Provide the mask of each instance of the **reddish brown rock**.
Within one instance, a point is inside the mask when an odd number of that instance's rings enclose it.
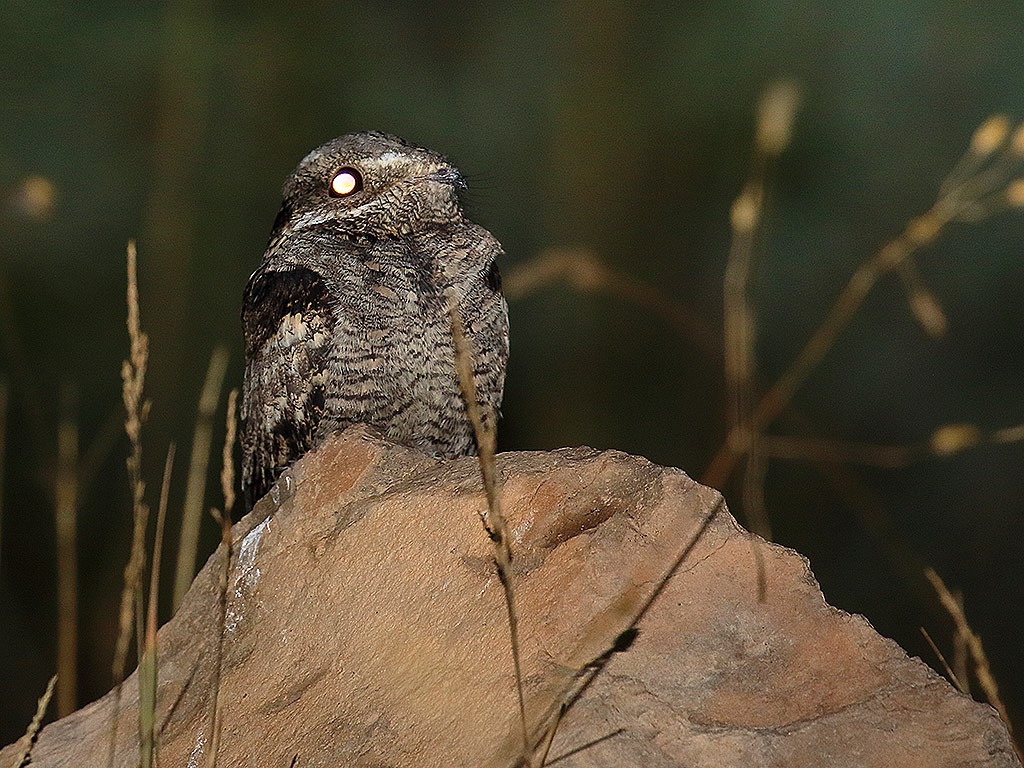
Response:
[[[557,729],[549,757],[566,766],[976,766],[1018,766],[1005,729],[990,709],[959,694],[931,670],[873,631],[866,621],[826,605],[805,560],[791,550],[750,539],[722,506],[717,493],[672,470],[620,453],[575,449],[500,456],[505,507],[515,539],[515,588],[531,744],[540,741],[561,701],[572,703]],[[219,766],[514,766],[522,748],[502,589],[479,517],[484,505],[475,459],[441,462],[378,441],[354,429],[300,462],[293,471],[296,492],[277,507],[268,498],[237,526],[223,660],[223,722]],[[217,588],[222,554],[216,553],[201,572],[179,612],[161,631],[158,712],[162,766],[204,766],[219,614]],[[33,766],[105,766],[115,699],[109,696],[44,729],[33,753]],[[137,765],[137,687],[134,675],[123,687],[118,722],[115,766]],[[763,557],[766,593],[759,602],[756,545]],[[7,766],[15,751],[0,751],[0,766]]]

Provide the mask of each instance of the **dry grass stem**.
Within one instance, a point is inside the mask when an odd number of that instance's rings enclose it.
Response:
[[[946,323],[938,303],[919,281],[914,270],[905,267],[916,252],[933,243],[951,222],[975,222],[1009,207],[1007,192],[1018,180],[1015,176],[1024,157],[1024,136],[1018,128],[1010,142],[1010,126],[1006,118],[996,117],[986,122],[976,133],[970,148],[941,186],[938,199],[926,213],[908,222],[902,232],[859,266],[792,364],[763,396],[754,411],[750,429],[762,430],[769,426],[791,402],[794,395],[848,326],[870,291],[882,276],[895,270],[902,274],[909,291],[908,299],[920,323],[931,335],[944,330]],[[734,427],[706,471],[703,480],[710,485],[720,488],[731,474],[749,442],[741,427]]]
[[[717,359],[721,352],[715,331],[687,307],[655,288],[632,276],[617,272],[602,264],[591,250],[579,248],[575,249],[547,249],[526,263],[514,267],[505,273],[502,281],[503,293],[509,301],[519,300],[548,285],[564,282],[581,293],[590,294],[603,293],[636,305],[657,316],[678,335],[701,350],[710,358]]]
[[[564,714],[578,701],[615,655],[628,650],[638,633],[637,627],[702,538],[724,507],[724,499],[720,499],[704,518],[661,578],[649,596],[637,605],[614,605],[605,612],[616,615],[616,620],[621,618],[620,613],[627,610],[625,627],[600,654],[575,667],[569,680],[536,719],[538,725],[530,731],[529,748],[535,752],[545,749]],[[591,624],[603,632],[608,628],[603,616]],[[587,637],[580,637],[580,645],[586,645]],[[550,765],[568,756],[562,755]]]
[[[940,201],[945,200],[948,207],[957,210],[957,219],[964,221],[976,221],[1012,205],[1010,199],[1024,153],[1024,133],[1019,126],[1014,129],[1006,115],[994,115],[987,119],[976,131],[970,147],[962,160],[947,177],[941,188]]]
[[[994,431],[990,436],[992,443],[1008,443],[1024,441],[1024,425],[1016,425],[1016,426],[1004,428]]]
[[[141,662],[143,657],[145,634],[145,602],[144,593],[140,582],[140,587],[136,590],[133,613],[135,626],[133,634],[136,642],[136,660]]]
[[[931,437],[929,447],[934,454],[940,456],[950,456],[977,446],[986,440],[981,430],[973,424],[955,423],[941,426],[934,431]]]
[[[36,711],[24,735],[19,740],[22,746],[15,756],[15,760],[11,763],[12,768],[22,768],[30,762],[29,758],[54,690],[58,678],[56,674],[51,677],[43,694],[38,701]]]
[[[2,543],[3,501],[3,494],[7,425],[8,397],[8,386],[6,380],[0,379],[0,543]],[[2,546],[0,546],[0,551],[2,551]]]
[[[72,387],[64,385],[61,398],[61,414],[57,438],[57,467],[54,492],[55,510],[55,536],[57,555],[57,675],[60,681],[57,691],[56,709],[58,718],[70,714],[77,708],[78,601],[77,578],[77,529],[79,458],[79,431],[75,416],[75,395]]]
[[[960,692],[970,696],[970,692],[965,684],[961,682],[961,678],[955,673],[948,663],[945,657],[935,643],[930,635],[924,627],[919,627],[921,632],[931,649],[942,665],[949,678]]]
[[[549,762],[541,764],[548,766],[556,765],[564,760],[568,760],[574,756],[594,747],[623,733],[626,729],[622,728],[618,728],[599,737],[593,739],[584,744],[563,753]]]
[[[463,322],[457,308],[458,296],[449,294],[447,298],[457,373],[468,416],[476,437],[478,458],[488,507],[484,523],[487,532],[494,546],[494,553],[498,576],[503,588],[509,626],[510,640],[522,735],[522,760],[528,765],[533,765],[528,739],[519,644],[518,617],[512,580],[512,556],[510,536],[501,505],[501,489],[495,461],[496,439],[496,414],[482,413],[477,396],[473,375],[473,357],[465,335]]]
[[[758,120],[755,147],[758,154],[766,158],[778,157],[788,146],[791,139],[792,129],[802,98],[802,89],[796,81],[789,79],[781,79],[773,83],[768,87],[760,100],[758,110]]]
[[[206,482],[211,447],[214,416],[219,399],[228,361],[227,347],[217,346],[212,353],[198,405],[183,507],[174,585],[173,606],[176,610],[192,582],[195,572],[195,564],[204,505]]]
[[[953,634],[953,667],[957,674],[959,679],[963,681],[964,691],[969,695],[973,695],[971,690],[969,670],[970,653],[969,642],[967,634],[958,628]],[[962,614],[964,611],[964,598],[961,590],[957,590],[953,594]]]
[[[166,456],[158,508],[147,604],[145,630],[145,641],[139,664],[139,706],[140,760],[142,768],[151,768],[155,765],[157,748],[156,701],[159,662],[158,645],[158,613],[160,570],[169,491],[176,447],[171,443]]]
[[[762,213],[764,196],[763,179],[749,182],[733,205],[731,218],[733,237],[724,277],[724,362],[730,431],[735,437],[737,450],[749,452],[754,435],[750,431],[752,386],[755,374],[754,352],[756,329],[755,311],[749,295],[755,250],[754,243]]]
[[[225,440],[222,452],[221,489],[224,502],[224,518],[221,522],[227,522],[227,529],[230,533],[230,523],[235,501],[235,479],[233,455],[237,433],[237,406],[238,390],[234,389],[229,393]]]
[[[764,438],[762,447],[765,455],[773,459],[796,460],[810,462],[829,462],[864,465],[892,469],[903,468],[931,454],[926,444],[895,445],[891,446],[846,442],[824,438],[772,435]]]
[[[565,706],[559,708],[553,723],[550,726],[539,751],[540,757],[538,765],[542,768],[548,764],[548,756],[556,734],[557,730],[566,711]]]
[[[830,461],[825,446],[831,445],[833,441],[823,440],[820,451],[808,451],[800,456],[809,462],[835,490],[857,517],[862,528],[879,546],[902,583],[909,585],[923,599],[929,599],[934,591],[922,575],[927,565],[924,559],[905,538],[878,496],[845,461]],[[805,433],[813,433],[814,425],[795,408],[789,408],[783,418],[787,427]],[[766,440],[765,452],[772,458],[770,448],[771,440]]]
[[[137,254],[134,242],[130,241],[127,248],[127,326],[130,343],[129,357],[122,364],[122,392],[125,411],[125,429],[130,445],[129,454],[126,460],[130,491],[132,499],[133,531],[130,555],[124,571],[124,581],[118,623],[118,633],[112,665],[112,674],[115,686],[111,732],[107,764],[113,766],[121,692],[134,625],[140,620],[136,607],[141,600],[140,583],[145,560],[145,539],[149,510],[144,499],[145,485],[142,476],[142,453],[141,436],[142,426],[148,414],[149,404],[142,398],[148,358],[148,337],[141,331],[137,271]]]
[[[129,358],[122,363],[123,399],[126,413],[125,429],[130,445],[127,465],[133,512],[133,534],[130,556],[124,572],[124,582],[119,619],[119,632],[114,656],[113,673],[115,683],[123,680],[132,630],[135,600],[145,560],[145,539],[149,510],[144,498],[145,484],[142,478],[142,454],[141,431],[150,406],[142,397],[148,358],[148,336],[141,331],[137,273],[137,254],[134,242],[129,242],[127,251],[128,281],[127,285],[128,329],[130,344]]]
[[[224,638],[227,611],[228,589],[233,553],[231,526],[231,511],[235,502],[233,454],[237,430],[237,405],[238,389],[232,389],[228,394],[225,441],[222,456],[221,486],[224,499],[224,512],[211,508],[211,513],[221,528],[221,547],[224,559],[219,582],[219,615],[213,679],[210,695],[209,732],[206,742],[209,746],[206,759],[206,768],[214,768],[217,762],[223,713],[220,692]]]
[[[935,294],[926,288],[922,287],[907,295],[913,313],[919,324],[927,334],[936,339],[943,337],[948,331],[948,320]]]
[[[767,598],[767,577],[762,539],[771,541],[772,535],[771,526],[764,495],[764,486],[768,465],[767,458],[759,446],[761,439],[756,446],[752,447],[745,466],[742,491],[743,511],[751,530],[748,536],[756,566],[757,584],[757,597],[759,602],[764,602]]]
[[[468,417],[473,427],[488,505],[487,515],[485,521],[488,532],[500,547],[503,560],[511,560],[510,545],[506,523],[501,507],[500,491],[495,464],[496,438],[493,414],[484,414],[478,402],[473,375],[473,358],[466,339],[461,318],[452,303],[449,307],[451,320],[457,370],[461,389],[466,403]]]
[[[990,115],[975,131],[967,150],[957,162],[940,187],[940,196],[947,196],[960,187],[969,179],[977,174],[986,161],[1006,143],[1010,136],[1010,120],[1006,115]]]
[[[764,452],[769,458],[778,459],[855,464],[891,469],[900,469],[929,457],[947,457],[982,446],[1024,441],[1024,426],[1007,427],[987,433],[974,424],[954,423],[937,427],[927,441],[889,445],[847,442],[822,438],[791,436],[764,436],[762,446]]]
[[[937,339],[943,337],[948,329],[948,321],[936,296],[925,284],[913,260],[908,259],[901,262],[897,269],[897,273],[901,280],[912,312],[919,325],[931,337]]]
[[[962,604],[948,589],[935,570],[931,568],[925,568],[925,576],[932,585],[941,604],[953,621],[957,635],[963,638],[974,665],[975,676],[989,704],[996,710],[1013,738],[1012,724],[998,691],[998,687],[993,675],[979,635],[975,633],[968,623]],[[1014,739],[1014,746],[1019,758],[1023,758],[1021,752]]]
[[[743,514],[751,531],[770,541],[772,534],[763,489],[768,462],[760,450],[761,440],[760,428],[753,422],[754,387],[757,378],[756,361],[757,313],[753,300],[751,287],[754,276],[758,244],[762,240],[768,184],[775,161],[788,145],[800,99],[799,87],[792,81],[784,80],[775,83],[768,88],[760,101],[751,175],[732,207],[730,218],[732,237],[724,275],[723,294],[724,364],[730,435],[733,450],[747,456],[742,485]],[[758,565],[758,596],[762,600],[766,599],[766,579],[760,541],[751,537],[751,545]]]
[[[1017,208],[1024,207],[1024,179],[1016,179],[1007,186],[1006,195],[1006,202],[1009,208]]]

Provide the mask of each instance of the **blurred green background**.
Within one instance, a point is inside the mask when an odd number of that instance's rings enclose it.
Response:
[[[80,502],[80,704],[108,690],[118,602],[131,531],[118,370],[128,348],[124,320],[125,242],[139,241],[142,322],[152,341],[146,390],[154,405],[144,435],[146,475],[154,508],[166,446],[178,444],[168,539],[172,553],[197,400],[212,348],[229,347],[228,386],[241,382],[240,295],[263,250],[285,177],[307,150],[350,130],[379,129],[446,153],[471,180],[467,207],[504,243],[506,276],[552,248],[578,248],[685,307],[708,334],[687,339],[643,304],[554,282],[511,300],[512,347],[500,441],[505,451],[587,444],[641,454],[700,477],[727,431],[721,354],[722,278],[729,246],[729,207],[749,174],[757,98],[780,75],[797,79],[804,94],[791,145],[777,166],[753,295],[759,310],[758,374],[767,384],[786,368],[856,267],[928,206],[978,124],[995,111],[1024,119],[1024,7],[1018,2],[865,2],[851,4],[761,0],[654,3],[377,3],[27,2],[0,3],[0,375],[10,384],[0,547],[0,744],[20,736],[55,665],[56,592],[52,490],[60,402],[76,417],[83,453],[101,461]],[[981,634],[1011,713],[1020,720],[1024,699],[1022,667],[1024,447],[1014,442],[916,463],[904,470],[849,468],[874,501],[839,491],[815,466],[799,461],[770,462],[764,491],[776,539],[808,556],[830,602],[866,615],[878,629],[936,666],[918,628],[923,626],[950,655],[950,624],[908,562],[888,553],[900,541],[962,592],[972,626]],[[1012,211],[951,230],[920,254],[917,264],[951,321],[945,338],[931,340],[914,321],[897,279],[886,277],[795,401],[815,434],[835,439],[899,444],[922,441],[942,424],[964,420],[987,430],[1024,422],[1024,214]],[[218,533],[208,519],[199,562],[212,552]],[[863,520],[883,514],[889,530],[881,539]],[[742,518],[737,484],[725,495]],[[804,434],[783,422],[776,433]],[[207,504],[221,501],[211,481]]]

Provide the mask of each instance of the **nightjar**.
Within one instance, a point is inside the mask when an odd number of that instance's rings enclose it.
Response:
[[[283,186],[283,202],[262,261],[245,288],[242,313],[246,358],[242,403],[242,487],[248,509],[270,489],[284,469],[331,434],[355,423],[367,424],[387,438],[437,456],[452,457],[474,453],[475,443],[457,378],[448,305],[451,295],[462,320],[473,359],[477,396],[484,413],[496,414],[502,397],[508,349],[508,319],[496,261],[502,247],[488,231],[466,219],[458,195],[465,185],[457,169],[439,154],[381,133],[355,133],[329,141],[305,157]]]

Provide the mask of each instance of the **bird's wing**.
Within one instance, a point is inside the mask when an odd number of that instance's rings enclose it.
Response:
[[[282,471],[312,447],[316,428],[325,409],[325,388],[324,375],[335,319],[329,288],[322,277],[311,269],[296,267],[281,271],[261,268],[252,275],[244,293],[242,315],[247,361],[243,390],[242,416],[243,420],[242,441],[243,459],[242,484],[248,508],[266,494]]]

